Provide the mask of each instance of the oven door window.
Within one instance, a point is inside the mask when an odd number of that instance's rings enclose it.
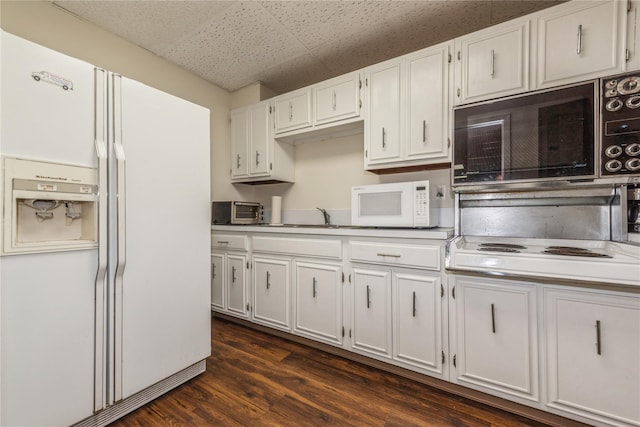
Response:
[[[566,179],[573,177],[594,177],[595,139],[594,120],[596,88],[595,82],[560,89],[529,94],[455,109],[454,160],[454,184],[530,180]]]

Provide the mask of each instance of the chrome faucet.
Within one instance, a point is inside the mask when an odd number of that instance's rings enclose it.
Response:
[[[325,225],[330,225],[330,215],[326,210],[321,208],[316,208],[320,211],[321,211],[324,217],[324,221]]]

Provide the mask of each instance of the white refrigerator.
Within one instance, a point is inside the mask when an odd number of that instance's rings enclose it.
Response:
[[[2,31],[0,42],[0,132],[2,224],[0,271],[0,426],[105,425],[206,370],[205,359],[210,353],[210,235],[209,110],[202,107]]]

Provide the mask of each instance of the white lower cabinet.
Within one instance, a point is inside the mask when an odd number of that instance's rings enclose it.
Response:
[[[341,265],[315,262],[295,261],[295,276],[294,333],[334,345],[342,346],[342,270]]]
[[[443,347],[443,312],[444,288],[440,276],[429,276],[415,272],[394,272],[392,273],[393,329],[393,358],[439,377],[448,378],[444,371],[445,354]]]
[[[524,402],[537,402],[539,398],[538,373],[538,335],[536,293],[536,286],[521,282],[457,276],[453,279],[450,311],[453,315],[451,328],[453,353],[451,378],[453,382],[513,400]]]
[[[290,330],[291,326],[290,316],[291,294],[290,267],[291,263],[289,259],[283,259],[258,256],[254,255],[253,260],[253,297],[252,320],[259,323],[279,329]]]
[[[226,308],[226,290],[224,285],[225,269],[225,257],[224,253],[211,253],[211,305],[212,309],[225,310]]]
[[[601,293],[593,291],[568,290],[555,288],[545,288],[544,293],[545,310],[544,321],[544,342],[546,346],[547,376],[547,390],[546,403],[549,407],[563,411],[568,414],[580,415],[601,423],[624,426],[640,426],[640,297]]]
[[[352,345],[354,349],[380,356],[391,357],[392,338],[391,317],[391,276],[390,271],[358,268],[353,268],[352,299]]]
[[[241,317],[248,317],[248,293],[246,275],[247,256],[244,254],[227,253],[226,275],[227,291],[227,313]]]

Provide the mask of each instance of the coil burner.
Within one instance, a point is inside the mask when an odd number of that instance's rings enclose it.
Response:
[[[547,254],[567,256],[587,257],[598,258],[613,258],[610,256],[602,253],[594,252],[588,248],[584,248],[565,246],[548,246],[543,252]]]
[[[514,244],[502,243],[480,243],[478,249],[480,251],[502,252],[509,253],[520,253],[520,250],[526,249],[526,246]]]

